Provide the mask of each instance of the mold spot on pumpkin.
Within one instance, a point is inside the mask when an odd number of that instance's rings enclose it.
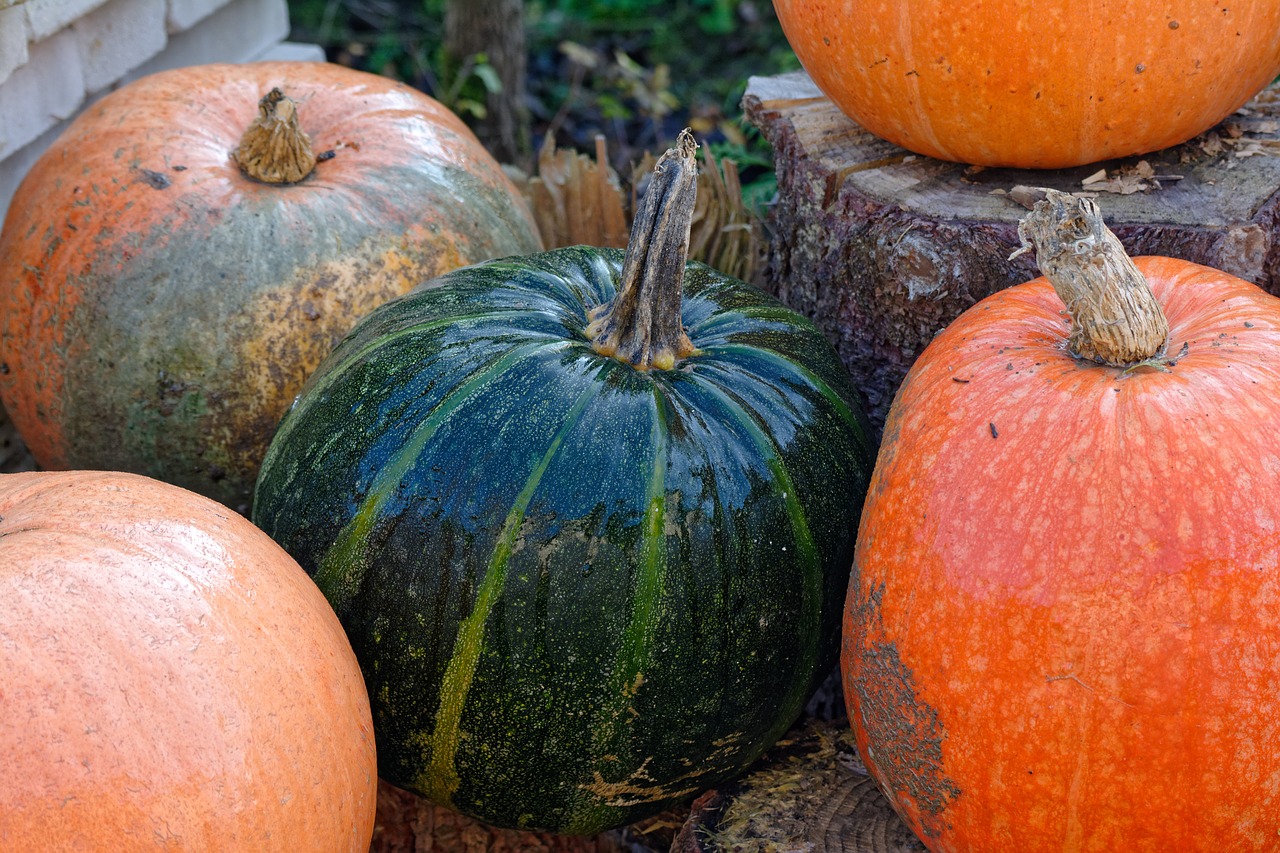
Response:
[[[896,643],[883,640],[880,608],[886,586],[879,584],[857,602],[851,602],[853,634],[844,641],[857,654],[857,667],[864,677],[846,679],[845,688],[857,698],[852,700],[868,738],[867,767],[891,801],[907,803],[917,812],[920,825],[928,837],[938,837],[946,827],[942,814],[963,792],[946,773],[941,747],[947,736],[937,710],[921,699],[911,669],[904,663]]]
[[[159,190],[165,189],[171,186],[171,181],[165,174],[149,169],[141,168],[138,169],[141,180],[153,188]]]

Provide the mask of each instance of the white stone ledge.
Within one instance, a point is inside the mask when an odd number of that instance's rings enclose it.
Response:
[[[282,0],[234,0],[191,29],[170,38],[163,52],[129,72],[117,83],[87,98],[81,82],[78,93],[72,85],[62,94],[63,105],[53,110],[56,91],[41,88],[30,71],[14,74],[19,81],[31,74],[28,84],[9,90],[14,77],[0,86],[0,222],[23,176],[80,110],[110,90],[145,75],[170,68],[215,62],[243,62],[263,59],[305,61],[325,61],[324,51],[318,46],[280,41],[288,34],[287,8]],[[77,64],[77,45],[69,30],[46,42],[41,49],[42,62]],[[19,128],[24,132],[6,137],[11,128]],[[27,140],[6,145],[6,138]],[[22,122],[28,115],[37,120]],[[55,55],[51,48],[62,45]],[[245,33],[254,33],[254,38],[246,38]]]
[[[164,23],[166,0],[111,0],[111,2],[76,20],[70,28],[77,38],[80,46],[85,90],[91,94],[118,82],[128,73],[164,50],[168,41],[168,36]]]
[[[289,31],[288,10],[285,0],[233,0],[190,29],[170,36],[165,50],[124,76],[123,83],[154,72],[181,66],[204,64],[216,62],[242,62],[255,58],[287,37]]]
[[[108,0],[30,0],[21,7],[26,20],[28,41],[37,42],[49,37],[105,4]]]
[[[0,8],[0,82],[4,81],[19,67],[25,64],[29,58],[24,10],[17,7]]]
[[[226,5],[229,0],[168,0],[168,8],[166,22],[168,32],[172,34],[184,31],[191,28],[214,12]]]

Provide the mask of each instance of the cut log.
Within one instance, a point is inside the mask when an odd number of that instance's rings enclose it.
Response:
[[[867,401],[874,425],[881,428],[892,397],[912,362],[937,332],[981,297],[1039,275],[1030,254],[1010,262],[1009,255],[1018,248],[1017,225],[1039,186],[1075,193],[1097,193],[1108,224],[1131,254],[1162,254],[1213,266],[1280,293],[1280,196],[1280,90],[1272,86],[1213,130],[1185,144],[1148,155],[1065,170],[1041,171],[974,168],[915,155],[876,137],[840,113],[803,72],[750,79],[743,101],[744,113],[774,148],[779,192],[768,223],[772,238],[762,284],[793,307],[812,318],[836,346]]]

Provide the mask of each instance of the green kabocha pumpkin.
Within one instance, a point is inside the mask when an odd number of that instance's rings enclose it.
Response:
[[[696,175],[695,146],[688,134],[661,160],[626,252],[578,247],[483,264],[447,274],[367,315],[311,378],[269,447],[255,493],[254,520],[299,560],[325,592],[348,632],[370,688],[382,778],[492,824],[584,834],[637,820],[740,772],[790,725],[833,662],[842,602],[872,451],[858,397],[833,349],[808,321],[751,287],[686,259]]]

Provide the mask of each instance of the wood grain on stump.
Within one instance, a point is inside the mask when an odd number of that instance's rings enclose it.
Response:
[[[1268,89],[1217,127],[1183,145],[1146,155],[1065,170],[980,169],[918,156],[874,136],[840,113],[803,72],[750,79],[743,102],[745,114],[774,147],[779,193],[768,222],[772,236],[764,286],[815,321],[836,346],[868,402],[873,422],[881,428],[893,395],[909,367],[933,336],[967,307],[994,291],[1038,276],[1032,257],[1008,258],[1019,245],[1016,226],[1034,196],[1027,189],[1045,187],[1073,193],[1096,193],[1106,220],[1131,255],[1167,255],[1217,267],[1280,294],[1280,239],[1276,239],[1280,206],[1280,89]]]

